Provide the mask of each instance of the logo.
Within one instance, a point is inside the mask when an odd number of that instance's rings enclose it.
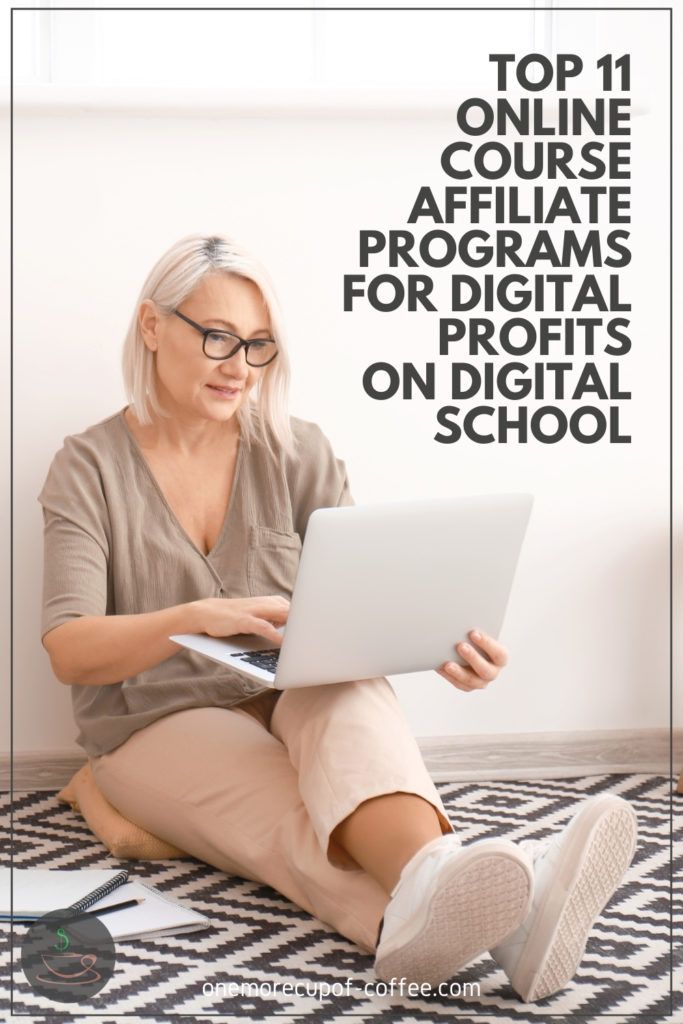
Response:
[[[115,946],[109,931],[98,917],[65,909],[51,912],[32,922],[21,946],[21,966],[32,988],[41,995],[58,1002],[74,1003],[87,1001],[101,990],[112,977],[115,967]]]

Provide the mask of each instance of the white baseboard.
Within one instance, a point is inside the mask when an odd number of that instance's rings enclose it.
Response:
[[[673,772],[677,776],[683,765],[683,729],[675,729],[672,734],[666,729],[643,729],[639,730],[620,730],[488,735],[420,739],[419,746],[428,769],[434,781],[476,781],[568,778],[610,773],[623,774],[639,773],[670,775],[670,741],[673,746]]]
[[[475,781],[567,778],[609,773],[625,774],[638,773],[670,775],[670,735],[668,729],[645,729],[641,730],[624,730],[434,737],[419,737],[418,743],[427,767],[434,781]],[[85,761],[85,755],[77,751],[18,752],[14,757],[12,782],[14,792],[40,790],[60,790]],[[683,765],[683,728],[673,731],[673,768],[676,778]],[[0,759],[0,791],[10,790],[10,754],[1,754]]]

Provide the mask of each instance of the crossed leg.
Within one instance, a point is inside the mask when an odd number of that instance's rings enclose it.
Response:
[[[246,709],[196,708],[169,714],[136,733],[117,749],[92,761],[93,775],[104,796],[128,819],[223,871],[269,884],[305,910],[371,952],[393,880],[429,829],[428,821],[436,822],[436,834],[452,830],[389,682],[377,680],[287,691],[277,696],[271,720],[265,723]]]

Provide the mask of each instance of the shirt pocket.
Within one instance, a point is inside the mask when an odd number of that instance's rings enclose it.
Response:
[[[250,525],[249,544],[247,559],[247,580],[249,592],[252,596],[278,595],[290,598],[293,590],[301,552],[301,540],[298,534],[275,530],[264,526]]]

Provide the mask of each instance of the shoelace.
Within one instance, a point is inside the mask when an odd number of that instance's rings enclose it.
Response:
[[[533,864],[547,852],[553,841],[552,837],[543,839],[530,839],[522,840],[517,843],[518,848],[530,858]]]
[[[404,866],[396,886],[394,892],[398,890],[398,885],[428,860],[443,856],[445,846],[449,846],[453,849],[460,849],[462,846],[461,840],[453,833],[448,833],[429,842],[416,853]]]

